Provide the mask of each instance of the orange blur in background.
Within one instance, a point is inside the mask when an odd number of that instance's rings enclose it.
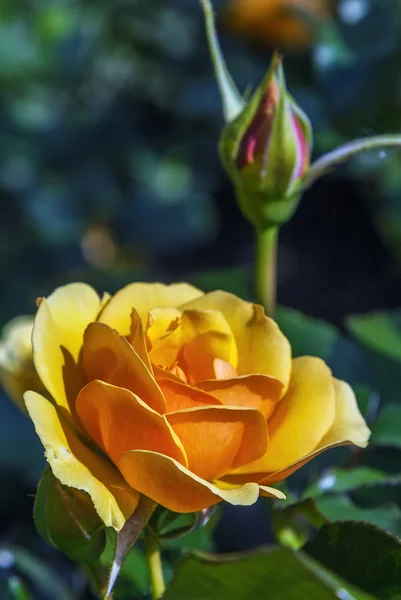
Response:
[[[298,49],[306,46],[313,41],[313,22],[317,20],[327,20],[333,12],[333,0],[232,0],[228,4],[224,18],[224,23],[227,28],[251,40],[272,46]],[[301,16],[303,11],[306,16]]]

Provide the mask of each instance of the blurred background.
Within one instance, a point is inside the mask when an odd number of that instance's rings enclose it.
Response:
[[[252,298],[253,232],[236,207],[232,190],[218,159],[217,142],[224,121],[207,49],[198,0],[3,0],[0,9],[0,224],[0,326],[16,315],[34,313],[36,297],[48,294],[55,286],[79,279],[109,293],[134,280],[189,281],[207,290],[219,287]],[[214,0],[222,46],[231,72],[241,92],[256,86],[268,67],[273,48],[284,52],[288,88],[313,122],[316,157],[353,138],[401,131],[401,1],[395,0]],[[324,335],[343,335],[346,315],[401,306],[401,150],[367,152],[325,177],[306,193],[294,219],[282,229],[279,252],[278,296],[280,304],[329,323]],[[16,567],[33,578],[30,551],[62,573],[84,594],[85,582],[63,558],[38,540],[32,524],[32,494],[43,465],[43,453],[30,424],[3,393],[0,398],[1,525],[4,543],[18,547],[20,556],[0,549],[0,572],[7,577]],[[38,598],[68,598],[60,581],[56,596],[36,581]],[[290,338],[298,313],[278,313]],[[343,347],[337,372],[346,378],[351,360]],[[220,549],[235,549],[223,526],[217,533]],[[243,544],[252,545],[269,537],[255,534]]]

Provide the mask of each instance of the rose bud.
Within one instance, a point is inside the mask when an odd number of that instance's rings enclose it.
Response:
[[[53,475],[51,470],[48,466],[44,472],[38,486],[34,507],[34,517],[37,531],[46,542],[65,554],[72,560],[82,563],[90,563],[98,559],[105,547],[106,539],[104,525],[94,507],[90,497],[85,491],[64,485]]]
[[[0,384],[4,390],[16,403],[25,413],[25,407],[23,399],[24,392],[28,390],[33,390],[44,394],[45,389],[39,378],[33,363],[33,354],[31,338],[34,318],[30,316],[23,315],[15,318],[4,326],[0,338]]]
[[[241,209],[245,215],[256,227],[263,228],[273,225],[280,225],[288,220],[296,208],[301,192],[303,179],[309,169],[312,133],[309,121],[291,97],[286,88],[280,57],[275,55],[270,69],[265,79],[238,116],[227,124],[221,137],[220,146],[223,163],[234,184]]]

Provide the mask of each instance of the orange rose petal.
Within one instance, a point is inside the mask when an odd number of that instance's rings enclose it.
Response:
[[[255,503],[259,495],[259,488],[257,484],[251,483],[240,486],[224,486],[220,488],[218,482],[214,485],[202,479],[174,460],[164,455],[152,452],[136,450],[125,453],[118,462],[119,469],[130,486],[172,511],[182,513],[188,513],[201,510],[224,500],[231,504],[247,506]]]
[[[272,414],[277,404],[281,397],[283,386],[281,382],[276,379],[261,375],[249,375],[247,376],[237,377],[230,379],[214,380],[199,382],[196,387],[205,391],[218,398],[224,405],[239,406],[258,409],[267,419]]]
[[[164,369],[158,366],[153,364],[152,366],[155,378],[157,381],[162,380],[166,380],[173,381],[179,383],[185,383],[185,380],[181,379],[178,375],[177,370],[173,369]]]
[[[174,308],[203,294],[204,293],[190,285],[185,283],[181,283],[170,285],[166,285],[158,283],[133,283],[120,290],[109,301],[102,313],[99,320],[118,330],[121,335],[129,336],[131,323],[130,320],[132,309],[135,308],[142,320],[144,327],[147,327],[148,314],[152,309],[165,307]]]
[[[166,404],[163,395],[147,367],[125,338],[121,337],[117,331],[102,323],[91,323],[86,330],[84,338],[83,357],[84,368],[89,380],[97,379],[130,390],[137,395],[153,409],[161,413],[165,412]]]
[[[196,298],[180,307],[182,311],[191,309],[220,311],[224,316],[234,336],[238,350],[238,365],[234,365],[239,375],[260,374],[271,376],[281,381],[286,389],[289,382],[291,371],[291,348],[289,342],[281,332],[276,323],[265,315],[262,307],[245,301],[232,294],[221,291],[215,291]]]
[[[89,494],[100,517],[107,527],[112,527],[119,531],[135,509],[139,498],[138,492],[127,485],[117,468],[108,460],[82,443],[73,430],[64,419],[60,418],[59,412],[51,402],[39,394],[28,390],[24,396],[27,409],[34,424],[36,432],[44,447],[47,460],[55,476],[62,484],[85,491]]]
[[[89,323],[96,320],[101,307],[101,300],[94,290],[88,285],[77,283],[58,288],[47,298],[42,299],[35,318],[32,337],[34,362],[36,370],[42,382],[55,401],[69,413],[74,415],[74,405],[77,393],[85,382],[85,377],[79,359],[80,352],[82,347],[84,331]]]
[[[215,377],[215,368],[214,363],[215,359],[220,359],[229,365],[232,354],[232,347],[234,343],[233,335],[217,331],[209,331],[196,336],[184,345],[180,358],[184,365],[184,369],[188,379],[191,384]]]
[[[153,373],[152,366],[150,360],[143,330],[142,322],[138,313],[134,308],[131,314],[131,328],[130,333],[128,337],[129,342],[135,351],[151,373]]]
[[[80,393],[77,399],[76,408],[82,423],[92,438],[116,464],[120,456],[128,450],[139,449],[150,450],[168,455],[181,463],[186,464],[185,452],[180,441],[164,417],[151,409],[139,398],[128,390],[99,381],[91,381]]]
[[[179,380],[177,381],[170,379],[157,379],[158,384],[165,398],[167,405],[167,413],[199,407],[204,407],[210,405],[221,405],[220,400],[205,392],[187,385]]]
[[[216,479],[230,470],[255,460],[266,452],[267,444],[267,429],[266,422],[262,414],[258,410],[236,407],[211,406],[200,408],[195,408],[167,414],[166,418],[180,439],[185,449],[188,460],[188,468],[201,477],[208,480]]]

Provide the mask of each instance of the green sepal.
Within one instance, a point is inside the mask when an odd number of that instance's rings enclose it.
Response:
[[[244,216],[258,229],[263,230],[273,226],[280,226],[287,222],[293,215],[297,208],[301,198],[301,193],[295,193],[291,196],[286,197],[276,196],[270,196],[266,202],[266,193],[262,192],[251,192],[248,190],[244,190],[237,186],[236,191],[236,195],[239,207]]]
[[[88,564],[99,558],[104,549],[106,542],[105,530],[104,525],[97,513],[89,496],[86,492],[62,485],[48,466],[42,476],[37,489],[34,506],[34,519],[37,531],[46,542],[59,550],[73,561]]]

